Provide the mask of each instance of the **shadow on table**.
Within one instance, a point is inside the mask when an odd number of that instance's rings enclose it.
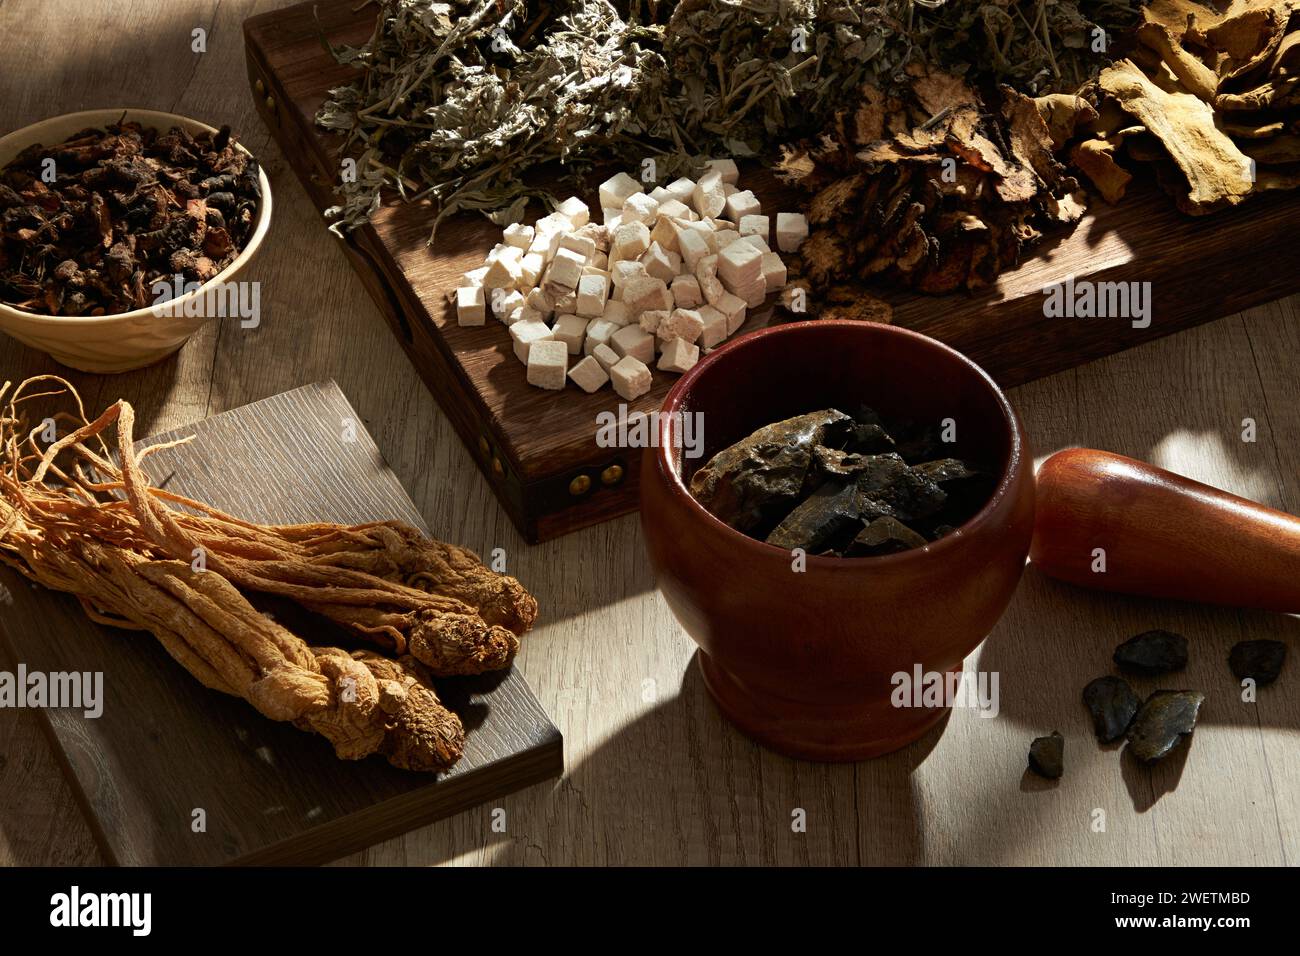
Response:
[[[583,865],[806,865],[905,864],[919,861],[923,837],[916,815],[910,774],[924,761],[942,734],[943,723],[904,751],[862,764],[822,764],[790,760],[756,745],[727,723],[709,698],[693,656],[677,694],[631,722],[570,769],[550,793],[536,792],[524,814],[544,813],[539,829],[570,834],[570,848],[539,848],[519,839],[498,844],[489,851],[489,863],[511,865],[541,862],[539,852],[552,851],[556,862]]]

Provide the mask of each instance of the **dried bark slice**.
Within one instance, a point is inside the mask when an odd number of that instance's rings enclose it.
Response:
[[[1240,680],[1252,679],[1259,686],[1265,686],[1274,682],[1279,675],[1286,658],[1287,646],[1282,642],[1270,640],[1252,640],[1237,643],[1231,650],[1229,658],[1229,665],[1234,675]]]
[[[1225,134],[1216,127],[1214,108],[1192,94],[1167,92],[1156,85],[1129,59],[1102,71],[1098,79],[1099,88],[1111,95],[1161,141],[1186,181],[1186,188],[1175,197],[1180,209],[1191,214],[1202,214],[1241,202],[1251,192],[1250,161]]]
[[[1126,734],[1140,706],[1141,701],[1128,683],[1121,678],[1112,676],[1103,676],[1092,681],[1084,688],[1082,696],[1093,720],[1094,730],[1099,741],[1105,743],[1113,742]]]
[[[1148,763],[1157,761],[1168,755],[1182,738],[1193,733],[1205,696],[1200,692],[1188,690],[1162,690],[1154,693],[1142,704],[1128,732],[1128,751],[1141,762]]]

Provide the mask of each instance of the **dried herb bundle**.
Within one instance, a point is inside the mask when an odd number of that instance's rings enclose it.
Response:
[[[345,132],[344,152],[360,151],[357,182],[343,185],[343,204],[329,211],[350,227],[366,220],[378,207],[382,187],[392,186],[407,199],[430,197],[440,205],[434,229],[445,216],[468,208],[492,213],[499,225],[518,220],[529,197],[547,194],[522,178],[528,168],[550,161],[565,163],[572,174],[593,162],[653,151],[641,138],[646,127],[632,107],[646,98],[664,76],[664,61],[645,42],[658,34],[626,23],[606,0],[544,6],[532,20],[525,0],[453,0],[385,0],[372,38],[364,47],[335,50],[335,56],[362,69],[363,78],[351,86],[334,89],[316,117],[320,126]]]
[[[177,275],[199,282],[209,281],[236,258],[250,236],[260,198],[257,163],[237,147],[229,129],[195,135],[177,127],[163,133],[131,121],[97,129],[88,129],[55,146],[36,144],[24,150],[0,172],[0,301],[18,308],[53,315],[73,316],[114,314],[146,307],[156,298],[148,291],[155,281]]]
[[[1001,270],[1018,262],[1024,249],[1049,225],[1074,222],[1083,214],[1083,195],[1054,156],[1052,135],[1034,100],[1005,87],[989,102],[960,78],[913,64],[906,70],[912,84],[903,95],[890,95],[869,84],[862,89],[858,109],[839,115],[832,130],[820,140],[787,150],[778,171],[813,194],[808,209],[810,232],[793,267],[824,317],[888,318],[888,308],[865,291],[862,283],[882,278],[932,294],[991,285]]]
[[[151,487],[140,462],[159,445],[138,454],[132,448],[134,410],[122,400],[89,422],[73,387],[59,377],[41,376],[13,389],[1,414],[0,559],[41,585],[76,595],[92,621],[153,632],[171,656],[207,687],[244,698],[264,715],[326,736],[341,759],[358,759],[377,752],[404,769],[435,770],[450,766],[461,754],[465,734],[457,716],[441,705],[430,681],[432,676],[481,673],[506,667],[536,616],[537,604],[515,579],[491,572],[469,551],[425,538],[409,526],[390,522],[349,527],[331,524],[264,526],[239,520],[205,504]],[[328,619],[385,653],[314,646],[254,609],[245,592],[276,594]],[[73,429],[44,449],[24,421],[23,406],[33,399],[67,394],[76,410],[58,417]],[[120,467],[112,462],[104,434],[115,425]],[[191,564],[195,553],[204,556],[202,569]]]
[[[1090,46],[1095,28],[1113,32],[1133,17],[1128,0],[681,0],[634,0],[617,8],[605,0],[572,0],[554,5],[514,0],[384,0],[368,44],[331,51],[363,72],[357,82],[334,90],[317,115],[318,124],[345,133],[343,151],[358,158],[358,176],[341,187],[338,228],[358,226],[377,210],[384,187],[438,202],[437,220],[462,209],[489,211],[500,225],[518,219],[530,195],[555,203],[546,189],[522,178],[528,168],[556,159],[572,175],[594,162],[633,164],[654,156],[660,178],[687,169],[695,157],[714,155],[773,155],[779,146],[818,131],[866,81],[888,93],[908,85],[903,67],[917,59],[973,81],[1006,80],[1027,91],[1074,89],[1101,65]]]

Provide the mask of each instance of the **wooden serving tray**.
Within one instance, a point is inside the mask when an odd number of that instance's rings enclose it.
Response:
[[[1094,198],[1093,210],[1073,231],[1045,239],[1035,257],[1003,276],[997,287],[981,294],[926,297],[903,293],[890,296],[895,323],[936,337],[969,355],[1005,386],[1026,382],[1300,290],[1300,245],[1294,241],[1300,193],[1265,197],[1233,211],[1198,220],[1180,215],[1168,198],[1148,186],[1113,208]],[[530,542],[545,540],[637,509],[639,450],[600,448],[596,443],[596,415],[622,401],[609,388],[588,396],[572,385],[557,394],[528,386],[500,322],[474,329],[458,327],[446,295],[461,274],[479,265],[501,232],[481,216],[468,215],[443,223],[435,250],[425,245],[433,215],[429,205],[391,203],[342,245],[420,374],[455,426],[514,523]],[[322,33],[331,44],[361,45],[373,33],[376,7],[348,0],[313,0],[251,18],[244,23],[249,79],[262,115],[315,204],[322,210],[336,202],[333,189],[340,172],[334,137],[315,126],[314,116],[330,88],[348,83],[357,72],[335,63],[321,44]],[[1154,319],[1148,329],[1135,329],[1124,319],[1046,318],[1043,289],[1072,275],[1078,280],[1151,282]],[[762,171],[745,171],[741,184],[754,189],[769,211],[798,209],[795,197]],[[657,372],[653,390],[630,405],[632,410],[656,411],[677,376]],[[752,314],[742,332],[768,324],[771,308]]]
[[[92,625],[73,598],[37,587],[1,564],[0,581],[13,601],[0,618],[0,632],[13,663],[24,662],[29,672],[103,672],[103,714],[87,720],[81,711],[40,710],[54,748],[107,862],[124,865],[313,864],[329,861],[562,772],[562,739],[518,671],[438,681],[439,694],[462,718],[468,731],[465,755],[447,774],[402,772],[376,756],[356,763],[338,760],[324,738],[264,718],[244,701],[206,689],[171,659],[151,634]],[[220,415],[140,445],[193,433],[193,442],[152,455],[145,465],[153,480],[173,491],[202,499],[245,519],[281,523],[398,519],[429,531],[337,385],[331,382],[303,387]],[[206,832],[192,832],[191,821],[199,808],[206,814]],[[341,440],[348,421],[355,427],[356,441]]]

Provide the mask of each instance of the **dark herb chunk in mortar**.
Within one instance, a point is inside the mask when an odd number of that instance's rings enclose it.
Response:
[[[1147,676],[1152,676],[1180,670],[1186,666],[1188,659],[1188,647],[1186,638],[1181,635],[1163,630],[1151,630],[1138,635],[1119,645],[1113,655],[1114,662],[1126,671]]]
[[[916,548],[953,531],[976,513],[987,499],[992,486],[986,472],[960,459],[932,457],[939,444],[935,427],[909,424],[901,426],[908,455],[922,449],[927,457],[915,464],[895,450],[896,436],[873,410],[863,406],[852,419],[833,408],[795,417],[763,427],[715,455],[690,478],[691,493],[714,516],[750,536],[782,548],[838,557],[866,557]]]

